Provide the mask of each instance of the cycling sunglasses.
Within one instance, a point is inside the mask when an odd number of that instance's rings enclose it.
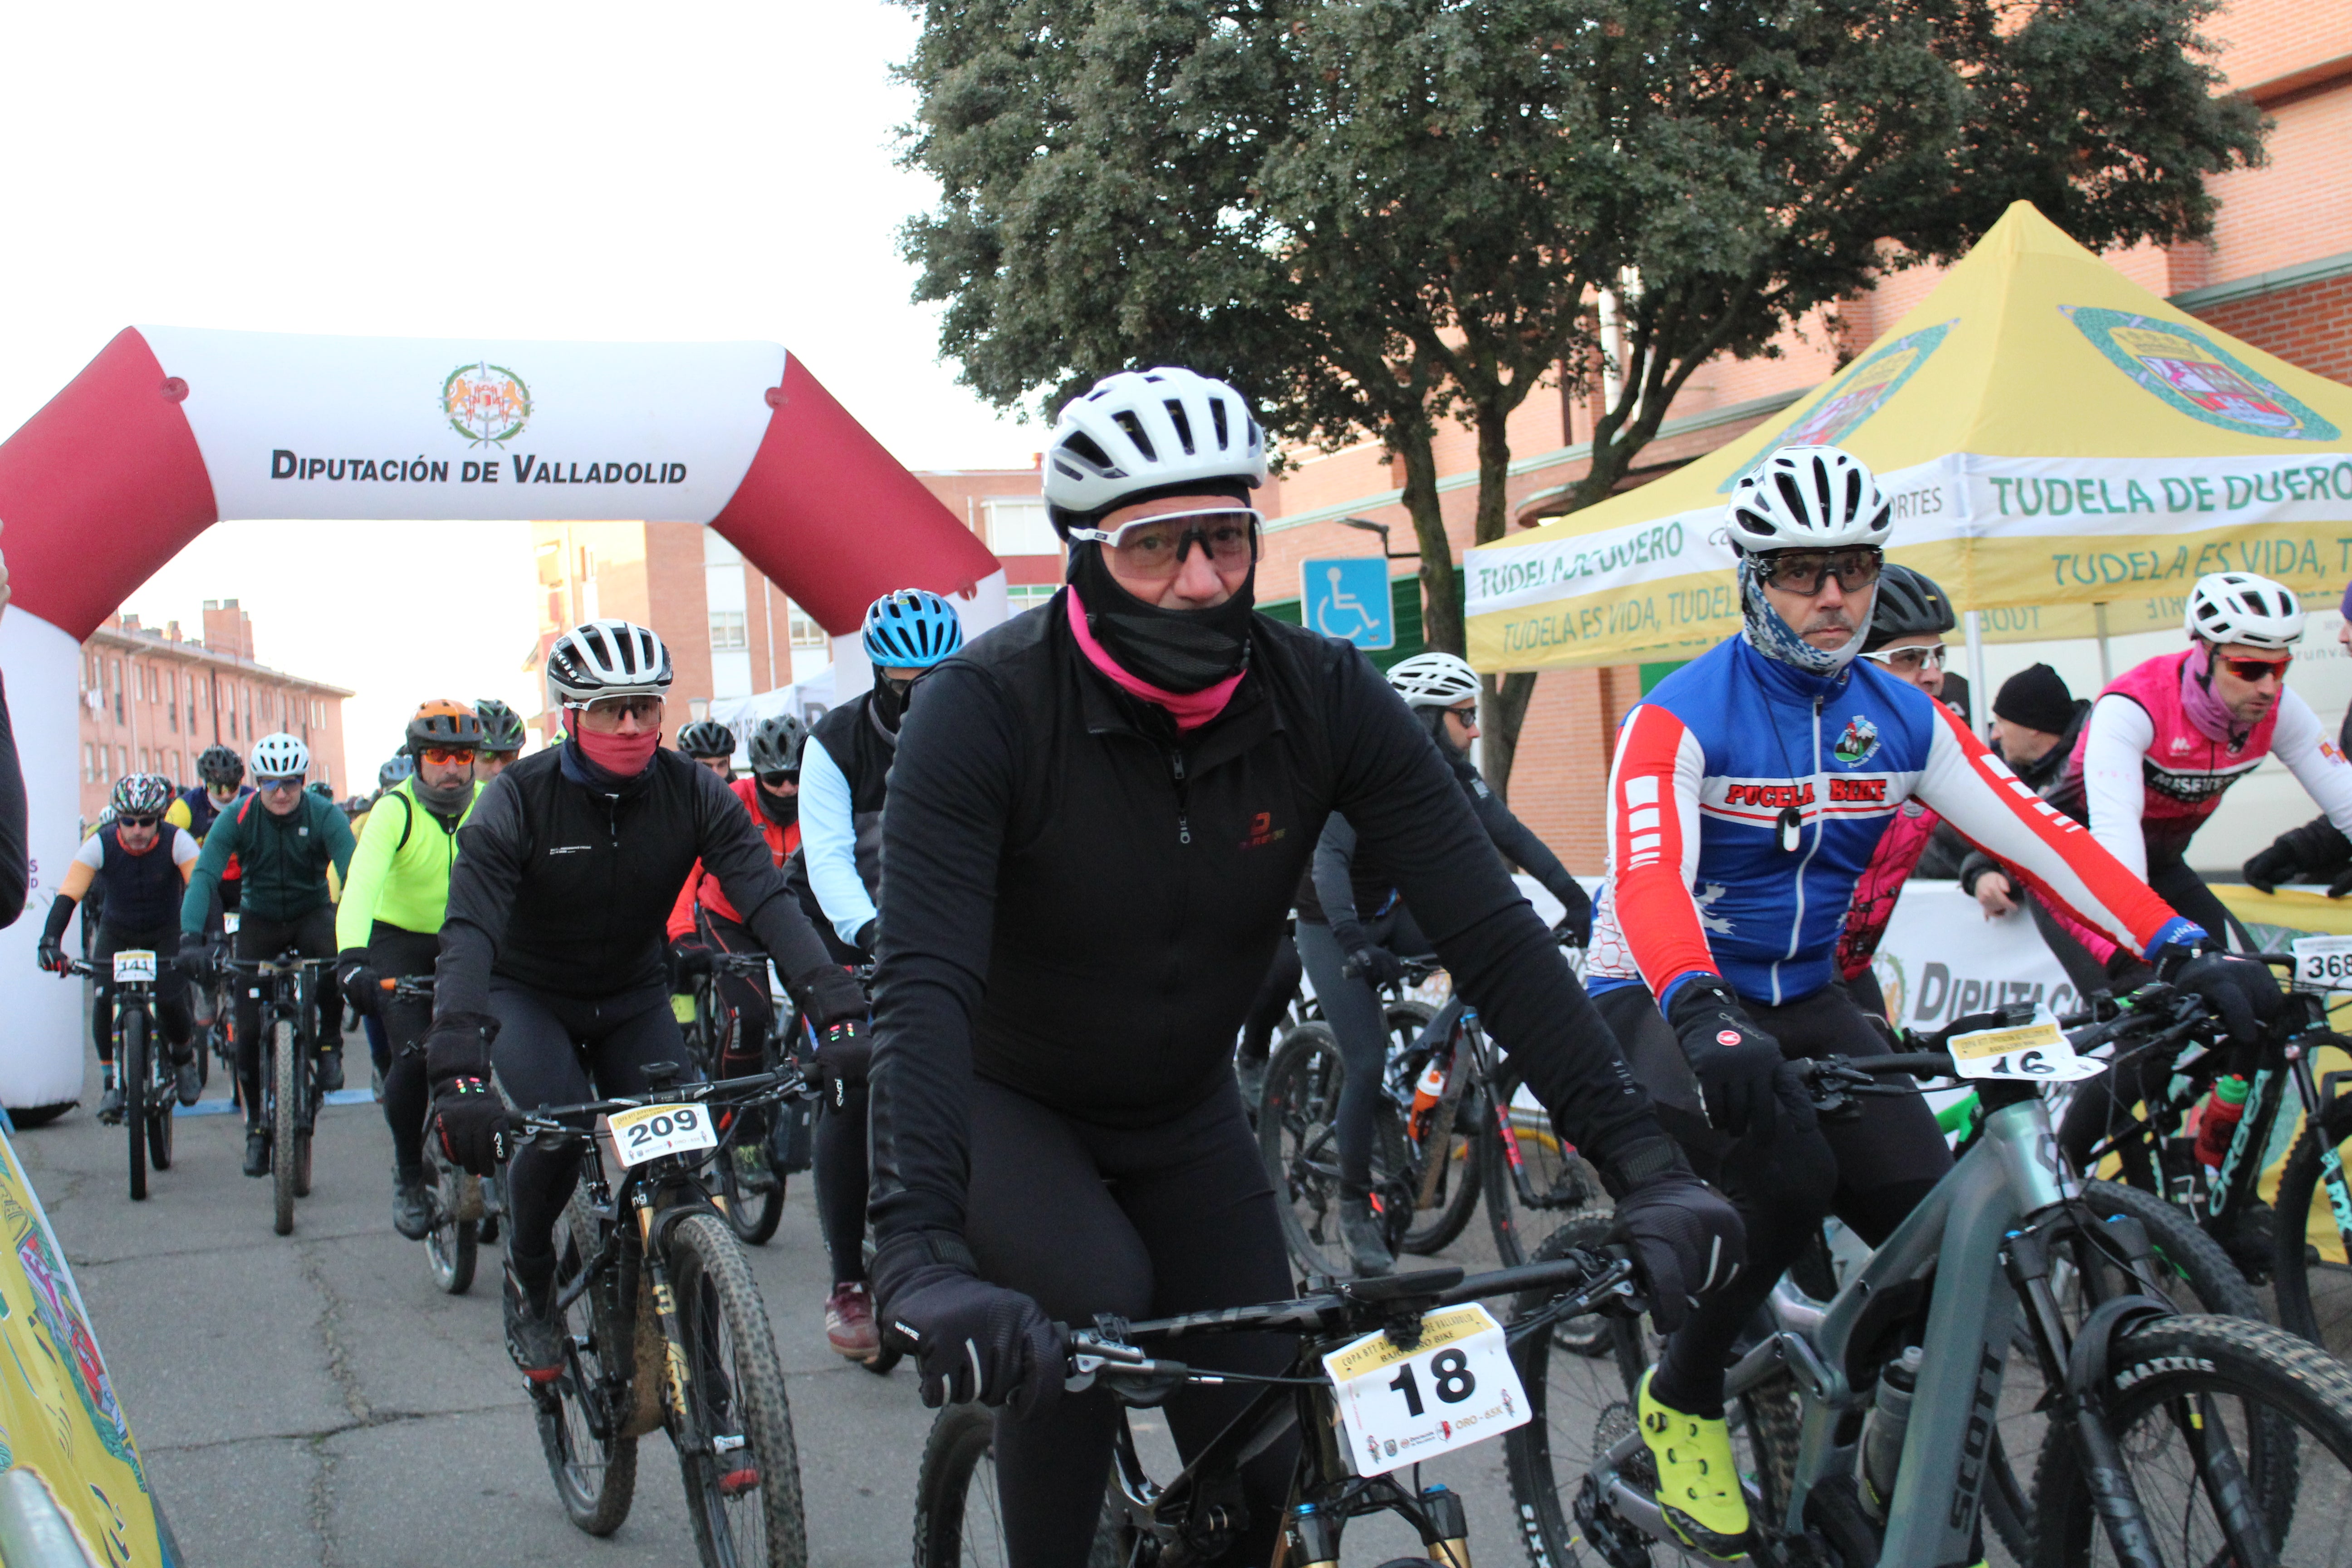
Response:
[[[1893,669],[1913,674],[1924,668],[1946,668],[1948,650],[1946,645],[1937,644],[1925,647],[1915,647],[1899,649],[1886,649],[1865,653],[1861,656]]]
[[[1882,574],[1883,552],[1875,547],[1857,547],[1833,551],[1783,551],[1758,556],[1755,570],[1759,584],[1806,596],[1818,595],[1826,575],[1834,575],[1842,591],[1849,594],[1874,583]]]
[[[305,781],[303,774],[289,777],[256,779],[256,788],[258,793],[279,793],[301,790]]]
[[[1461,704],[1445,708],[1444,711],[1466,725],[1475,726],[1478,721],[1478,706],[1475,699]]]
[[[436,747],[429,747],[418,752],[417,756],[420,763],[446,766],[449,765],[470,764],[476,755],[472,749]]]
[[[119,816],[116,820],[120,826],[143,829],[156,827],[162,820],[159,816]]]
[[[664,706],[663,698],[650,695],[630,695],[598,699],[586,703],[568,702],[566,706],[601,722],[619,723],[624,718],[634,716],[640,723],[649,725],[658,721],[662,714]]]
[[[760,784],[772,788],[786,784],[796,784],[799,777],[798,770],[785,772],[782,771],[759,773],[758,777]]]
[[[2294,658],[2290,654],[2273,659],[2233,658],[2221,658],[2219,662],[2238,679],[2254,683],[2274,676],[2283,679]]]
[[[1133,520],[1112,530],[1070,528],[1069,538],[1099,543],[1111,551],[1117,569],[1123,574],[1146,580],[1174,577],[1197,541],[1216,567],[1231,569],[1257,560],[1263,515],[1252,508],[1222,508],[1166,513]]]

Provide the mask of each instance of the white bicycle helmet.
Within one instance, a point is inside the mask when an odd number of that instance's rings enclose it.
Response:
[[[1452,654],[1433,651],[1412,656],[1387,670],[1386,680],[1402,695],[1410,708],[1451,707],[1480,696],[1478,676],[1465,661]]]
[[[1181,367],[1160,367],[1109,375],[1061,409],[1045,458],[1044,496],[1058,525],[1064,514],[1097,515],[1142,490],[1161,490],[1191,481],[1240,481],[1255,489],[1268,477],[1264,436],[1244,398],[1229,384]]]
[[[2305,619],[2294,593],[2283,584],[2252,574],[2227,572],[2204,575],[2194,585],[2186,601],[2185,626],[2189,634],[2216,645],[2237,644],[2265,649],[2287,649],[2301,639]]]
[[[649,628],[614,618],[604,618],[576,626],[557,638],[548,655],[546,679],[551,697],[558,704],[584,705],[603,697],[665,695],[673,680],[672,660],[661,638]]]
[[[310,754],[308,747],[299,738],[283,731],[266,735],[254,746],[249,762],[251,774],[257,780],[298,777],[306,774],[310,764]]]
[[[1884,546],[1891,532],[1891,505],[1881,493],[1869,468],[1839,447],[1829,446],[1781,447],[1739,478],[1727,509],[1726,520],[1732,544],[1745,553],[1796,549]]]

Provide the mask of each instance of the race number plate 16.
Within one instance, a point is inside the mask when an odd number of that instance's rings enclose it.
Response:
[[[2106,1070],[2105,1061],[2078,1057],[2054,1020],[2043,1019],[2019,1027],[1977,1031],[1951,1037],[1946,1044],[1960,1077],[1972,1079],[2005,1079],[2060,1083],[2088,1079]]]
[[[1483,1304],[1433,1310],[1423,1319],[1421,1342],[1410,1352],[1396,1346],[1384,1332],[1366,1336],[1324,1356],[1356,1470],[1361,1476],[1379,1475],[1501,1435],[1530,1419],[1526,1393],[1507,1353],[1504,1331]]]
[[[152,982],[156,975],[156,953],[151,951],[140,950],[124,950],[115,952],[112,961],[112,974],[115,983]]]
[[[2292,941],[2291,949],[2294,961],[2294,984],[2296,989],[2325,992],[2352,990],[2352,936],[2304,936]]]
[[[661,1156],[714,1147],[717,1140],[708,1111],[691,1104],[659,1104],[635,1108],[611,1115],[606,1121],[615,1152],[624,1166],[634,1166]]]

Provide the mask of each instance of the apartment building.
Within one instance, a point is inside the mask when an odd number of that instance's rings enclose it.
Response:
[[[326,782],[340,795],[352,793],[344,770],[342,702],[355,693],[331,684],[273,669],[255,660],[252,617],[235,598],[205,601],[203,639],[185,638],[176,620],[159,629],[142,626],[137,616],[120,616],[82,644],[80,691],[80,814],[85,823],[94,821],[108,803],[114,781],[131,772],[159,772],[183,788],[195,782],[195,757],[207,746],[219,742],[245,754],[260,736],[283,731],[300,736],[312,752],[311,779]]]

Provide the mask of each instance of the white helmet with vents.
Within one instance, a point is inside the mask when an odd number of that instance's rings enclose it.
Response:
[[[1044,460],[1044,496],[1059,525],[1064,514],[1097,515],[1139,492],[1199,481],[1261,486],[1268,476],[1264,435],[1244,397],[1229,384],[1179,367],[1160,367],[1108,375],[1061,410]]]
[[[1449,653],[1433,651],[1416,655],[1399,662],[1388,670],[1385,678],[1412,708],[1453,707],[1481,694],[1477,675],[1465,660]]]
[[[672,662],[664,642],[652,629],[615,618],[604,618],[576,626],[557,638],[548,656],[546,680],[551,698],[559,705],[584,705],[605,697],[666,695],[673,678]]]
[[[1738,479],[1725,516],[1732,544],[1745,553],[1804,549],[1883,547],[1891,534],[1891,505],[1882,495],[1868,466],[1833,446],[1787,446],[1776,450]]]
[[[306,775],[311,762],[309,748],[299,738],[283,731],[264,736],[255,746],[249,759],[250,773],[257,780],[298,777]]]
[[[2188,633],[2216,645],[2237,644],[2265,649],[2289,649],[2304,633],[2305,617],[2295,593],[2277,582],[2248,573],[2226,572],[2204,575],[2194,585],[2187,599],[2185,624]]]

